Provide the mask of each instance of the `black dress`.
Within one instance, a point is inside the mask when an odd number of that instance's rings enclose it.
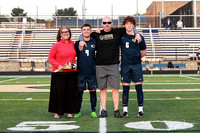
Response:
[[[49,108],[49,112],[56,113],[60,115],[62,115],[65,113],[78,113],[79,111],[79,103],[77,81],[77,72],[75,71],[73,72],[56,72],[58,73],[52,72],[51,79],[50,95]]]

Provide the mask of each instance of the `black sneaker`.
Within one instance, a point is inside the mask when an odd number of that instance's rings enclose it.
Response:
[[[122,118],[122,116],[120,114],[119,110],[115,110],[117,111],[114,111],[114,117],[117,118]]]
[[[128,113],[129,112],[124,112],[123,114],[123,118],[129,118]]]
[[[143,118],[143,112],[138,112],[138,114],[137,118]]]
[[[102,108],[100,116],[99,117],[99,118],[103,118],[107,117],[107,111],[103,109]]]

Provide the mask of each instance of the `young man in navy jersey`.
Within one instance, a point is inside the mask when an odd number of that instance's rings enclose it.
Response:
[[[96,42],[95,40],[91,38],[91,26],[88,24],[84,24],[81,28],[81,32],[83,36],[83,38],[87,45],[87,47],[84,47],[82,51],[79,50],[79,42],[78,40],[75,44],[75,48],[77,53],[77,63],[78,79],[79,97],[79,113],[74,115],[75,118],[80,117],[81,117],[81,111],[80,113],[82,101],[83,91],[86,90],[86,84],[87,84],[89,92],[90,92],[91,111],[91,117],[97,117],[96,112],[96,104],[97,100],[96,93],[97,86],[95,64],[95,52],[97,45],[96,47]]]
[[[128,103],[129,97],[130,83],[132,80],[135,84],[135,88],[137,93],[138,106],[139,106],[138,114],[137,118],[142,118],[143,116],[143,93],[142,86],[143,78],[143,74],[141,62],[141,58],[145,56],[146,54],[146,44],[144,40],[143,36],[141,36],[142,40],[140,43],[134,41],[135,37],[135,35],[133,29],[133,28],[136,24],[136,22],[134,18],[130,16],[128,16],[123,20],[123,24],[126,29],[126,32],[122,37],[120,45],[121,45],[121,77],[123,88],[122,100],[123,104],[123,117],[127,118],[128,116]]]
[[[199,48],[197,53],[196,54],[197,67],[198,72],[196,73],[199,74],[200,74],[200,68],[199,70],[200,64],[200,48]]]

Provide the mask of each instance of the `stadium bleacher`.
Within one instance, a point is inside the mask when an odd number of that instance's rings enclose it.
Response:
[[[22,30],[7,30],[3,29],[5,30],[0,30],[0,61],[13,62],[17,61],[22,63],[20,65],[19,63],[20,71],[49,71],[50,69],[48,59],[48,54],[51,47],[56,41],[57,29],[31,29],[33,30],[28,29],[22,32]],[[182,30],[172,30],[154,29],[151,31],[152,35],[152,39],[148,28],[143,30],[138,31],[144,36],[147,47],[147,55],[143,59],[143,61],[160,61],[164,62],[173,61],[185,61],[194,60],[196,55],[197,50],[200,46],[200,30],[196,29]],[[71,40],[76,41],[81,33],[80,29],[75,28],[71,28],[72,35]],[[32,61],[36,65],[23,65],[23,61],[26,64],[31,64]],[[152,45],[152,41],[154,42]]]
[[[4,30],[0,31],[0,61],[6,61],[8,59],[9,51],[11,50],[11,46],[12,46],[15,34],[16,31],[14,30]]]
[[[149,30],[142,30],[142,32],[141,32],[145,39],[145,40],[147,47],[147,53],[145,57],[145,60],[155,60],[153,61],[163,60],[164,55],[163,50],[163,44],[161,42],[161,38],[159,34],[158,30],[152,30],[153,42],[154,40],[154,47],[152,44],[151,36]],[[155,51],[155,56],[154,54]]]
[[[32,37],[30,43],[31,45],[31,49],[29,54],[29,58],[33,60],[38,59],[44,60],[48,60],[48,54],[50,49],[53,43],[54,44],[56,41],[56,37],[57,31],[33,31],[32,33]]]
[[[200,34],[200,30],[193,29],[195,30],[189,29],[191,30],[157,30],[157,32],[152,32],[153,39],[154,43],[155,53],[155,57],[161,60],[162,61],[186,61],[190,60],[190,56],[195,57],[198,47],[200,47],[200,37],[199,39]],[[143,29],[142,34],[145,38],[145,39],[147,46],[147,53],[146,58],[154,58],[154,52],[152,51],[152,47],[153,47],[151,42],[150,33],[146,31],[148,30],[144,30]]]

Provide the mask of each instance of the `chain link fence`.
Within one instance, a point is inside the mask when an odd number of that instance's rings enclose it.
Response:
[[[1,16],[0,19],[0,28],[23,28],[23,26],[28,29],[56,29],[63,25],[67,25],[71,28],[80,28],[83,24],[87,23],[91,25],[94,28],[101,28],[101,23],[104,16],[38,16],[25,16],[27,17],[21,16],[17,17]],[[194,15],[171,15],[167,16],[155,15],[142,15],[138,16],[133,16],[136,20],[136,26],[140,28],[149,28],[150,23],[152,28],[164,28],[163,24],[166,22],[167,18],[170,18],[173,24],[171,28],[172,29],[176,29],[177,25],[176,25],[178,20],[181,19],[183,23],[183,28],[187,27],[188,28],[192,28],[196,23],[197,27],[200,27],[200,15],[195,16],[197,17],[196,21],[198,22],[194,22]],[[112,18],[114,27],[120,27],[122,26],[122,22],[125,16],[109,16]]]

